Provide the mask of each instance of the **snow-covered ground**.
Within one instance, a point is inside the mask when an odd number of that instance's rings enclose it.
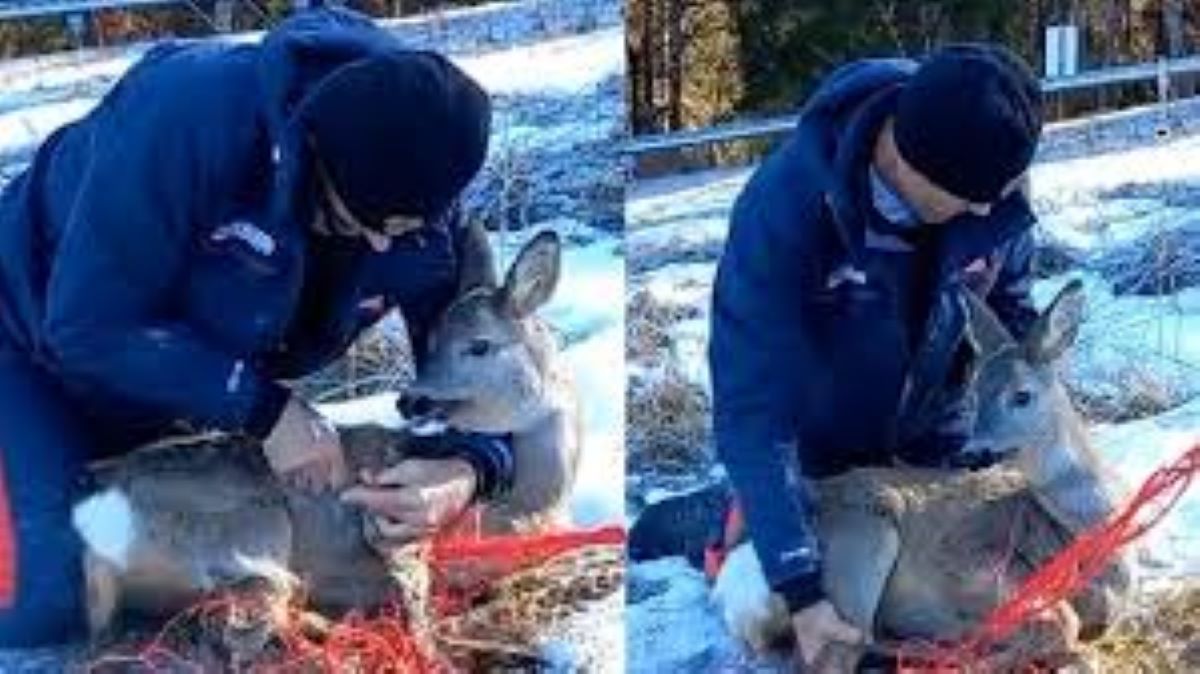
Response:
[[[623,210],[623,170],[614,151],[626,125],[621,83],[624,71],[624,38],[620,27],[620,3],[615,0],[536,0],[523,9],[501,6],[388,23],[410,44],[437,48],[442,45],[435,37],[454,35],[450,26],[468,26],[472,34],[448,40],[446,51],[493,94],[496,113],[490,162],[469,196],[468,208],[493,222],[524,230],[499,235],[501,265],[506,265],[522,242],[539,229],[554,228],[566,241],[562,280],[554,298],[543,314],[561,335],[565,358],[574,370],[583,406],[585,436],[580,480],[571,507],[576,524],[586,527],[624,522],[624,368],[624,250],[617,235]],[[17,171],[39,141],[58,126],[86,114],[146,47],[133,47],[0,64],[0,185]],[[325,411],[340,421],[389,421],[395,417],[391,396],[378,396],[324,407]],[[591,671],[622,672],[620,624],[610,617],[594,627],[592,637],[606,645],[604,665]],[[60,671],[63,652],[37,658],[0,654],[0,671]],[[255,40],[253,34],[232,39]]]
[[[626,115],[623,97],[624,39],[617,0],[591,0],[577,4],[561,0],[541,0],[520,11],[501,4],[501,10],[466,12],[477,23],[488,17],[502,24],[493,40],[450,41],[447,49],[455,62],[483,83],[493,95],[495,129],[488,167],[467,196],[468,205],[486,214],[490,222],[522,226],[557,217],[587,219],[592,225],[614,231],[621,228],[624,172],[612,142],[624,132]],[[0,185],[21,167],[42,139],[57,127],[85,115],[147,47],[143,44],[121,48],[0,64]],[[389,23],[406,44],[439,49],[438,36],[457,35],[447,27],[466,20],[458,13],[453,20],[442,17]],[[259,33],[217,39],[255,41]],[[508,35],[517,46],[499,39]],[[477,33],[485,28],[471,23]]]
[[[1056,143],[1032,171],[1035,206],[1041,219],[1038,231],[1040,245],[1060,264],[1035,285],[1035,299],[1044,306],[1068,278],[1083,277],[1087,290],[1089,313],[1065,374],[1075,392],[1115,410],[1150,402],[1152,417],[1093,426],[1093,437],[1104,458],[1129,485],[1139,485],[1155,468],[1177,457],[1200,437],[1200,279],[1187,279],[1163,294],[1152,294],[1153,282],[1138,295],[1127,291],[1132,253],[1183,247],[1186,258],[1200,230],[1200,136],[1177,133],[1183,125],[1172,125],[1173,134],[1136,141],[1133,130],[1124,146],[1111,140],[1124,122],[1104,120],[1105,136],[1097,151],[1086,152],[1087,124],[1052,131]],[[629,295],[645,291],[661,306],[683,308],[687,318],[671,327],[667,361],[689,380],[708,390],[704,361],[711,282],[733,202],[752,171],[741,168],[644,181],[635,186],[627,203]],[[700,574],[679,559],[631,565],[630,573],[629,652],[632,672],[754,670],[739,647],[723,631]],[[1200,575],[1200,488],[1191,490],[1141,548],[1139,569],[1147,580]],[[648,474],[630,476],[630,511],[661,496],[663,484],[676,489],[680,482]],[[662,375],[662,362],[630,362],[631,382],[636,387]],[[1127,124],[1154,127],[1155,120],[1136,115]],[[692,480],[708,477],[710,466],[697,465]],[[1179,264],[1196,269],[1200,257],[1188,257]]]

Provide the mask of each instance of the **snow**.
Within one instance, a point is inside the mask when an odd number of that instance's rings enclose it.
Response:
[[[1084,284],[1088,315],[1082,326],[1080,335],[1070,355],[1065,378],[1076,388],[1107,399],[1119,399],[1130,392],[1126,388],[1139,381],[1152,382],[1159,395],[1173,401],[1184,401],[1200,396],[1200,288],[1190,288],[1166,297],[1113,296],[1107,282],[1093,273],[1077,271],[1040,281],[1034,285],[1034,298],[1039,306],[1045,306],[1068,280],[1078,277]]]
[[[1101,452],[1106,465],[1130,487],[1142,484],[1154,470],[1172,463],[1200,441],[1200,399],[1155,417],[1121,424],[1099,426],[1093,430],[1093,440]],[[1159,527],[1151,530],[1139,546],[1141,565],[1145,579],[1151,583],[1167,578],[1200,575],[1200,490],[1192,486],[1181,498]]]
[[[578,35],[551,39],[515,47],[495,46],[487,51],[451,55],[453,60],[497,96],[537,95],[542,96],[577,96],[624,71],[624,42],[621,28],[608,27]],[[120,50],[106,50],[104,58],[62,68],[40,69],[6,76],[0,68],[0,158],[28,150],[52,130],[87,113],[103,94],[147,47],[140,45]],[[563,142],[562,135],[598,138],[596,128],[601,122],[568,118],[561,121],[558,142]],[[508,132],[518,139],[536,140],[536,127],[521,129],[515,126]],[[255,41],[261,34],[239,36],[238,41]],[[495,126],[504,131],[508,125],[502,118]]]
[[[622,365],[624,358],[624,268],[619,244],[614,237],[602,236],[591,244],[567,249],[560,286],[552,302],[542,314],[567,337],[566,359],[572,365],[583,411],[584,442],[578,481],[572,503],[573,519],[578,526],[587,527],[624,523],[624,453],[625,371]]]
[[[404,420],[399,414],[396,406],[398,395],[394,393],[381,393],[350,400],[316,405],[317,410],[332,422],[342,426],[376,424],[391,428],[400,428]]]
[[[631,566],[629,573],[629,588],[631,608],[626,614],[629,667],[630,674],[648,674],[671,671],[671,665],[678,667],[675,671],[710,671],[707,666],[714,658],[714,650],[732,650],[732,645],[719,618],[708,609],[708,589],[706,579],[682,559],[670,558]]]
[[[610,25],[603,3],[593,2],[602,19],[589,31],[515,45],[487,44],[487,50],[451,53],[451,59],[482,83],[493,96],[493,130],[488,166],[466,195],[467,207],[474,211],[496,210],[498,205],[519,209],[524,225],[559,217],[591,220],[598,226],[618,230],[622,214],[619,193],[625,177],[614,151],[615,140],[626,128],[623,99],[624,41],[622,29]],[[0,66],[0,185],[27,161],[36,145],[57,127],[86,115],[146,47],[142,45],[64,61],[71,67],[14,72],[7,77]],[[588,10],[557,8],[556,1],[542,3],[550,12],[584,13]],[[259,39],[258,33],[237,36],[239,42]],[[522,185],[515,195],[510,193],[514,184]]]
[[[19,61],[0,64],[0,88],[3,92],[3,104],[0,109],[29,106],[41,103],[47,99],[72,95],[96,85],[107,85],[114,81],[146,51],[146,47],[141,45],[100,52],[79,52],[55,58],[52,63],[41,65],[29,64],[22,68]]]
[[[456,62],[474,77],[487,84],[489,91],[495,94],[552,93],[569,94],[597,85],[612,74],[622,72],[624,65],[624,41],[622,28],[612,28],[584,35],[539,43],[527,47],[499,50],[484,55],[456,58]]]
[[[1200,151],[1200,137],[1183,137],[1156,144],[1131,148],[1125,150],[1061,161],[1038,164],[1032,174],[1036,194],[1083,190],[1094,191],[1113,188],[1130,183],[1171,182],[1200,179],[1200,164],[1185,159]]]
[[[1132,130],[1123,144],[1108,141],[1100,151],[1086,152],[1086,123],[1064,124],[1067,137],[1032,169],[1034,205],[1041,219],[1036,232],[1040,245],[1068,252],[1073,264],[1065,271],[1035,283],[1034,301],[1043,308],[1069,278],[1084,280],[1088,309],[1079,337],[1063,371],[1074,391],[1127,404],[1135,390],[1148,390],[1171,409],[1145,419],[1093,426],[1091,435],[1106,464],[1130,490],[1200,440],[1200,286],[1156,296],[1117,295],[1106,258],[1113,250],[1142,243],[1164,232],[1193,232],[1200,203],[1200,135],[1170,135],[1164,140],[1139,140]],[[687,317],[670,328],[670,362],[695,383],[706,385],[704,362],[711,283],[735,199],[754,169],[750,168],[704,172],[643,181],[632,188],[627,206],[630,294],[645,291],[664,306],[688,308]],[[753,670],[788,671],[778,663],[749,664],[745,650],[725,631],[701,574],[679,558],[631,565],[631,607],[627,615],[631,663],[641,672]],[[1138,573],[1147,586],[1200,572],[1200,489],[1193,487],[1136,551]],[[630,504],[644,504],[664,497],[663,480],[639,474],[630,478]],[[1142,124],[1146,113],[1104,120],[1106,134],[1114,135],[1120,124]],[[629,363],[630,371],[649,378],[656,373],[653,363]],[[674,483],[666,491],[683,492],[688,488]],[[655,588],[655,592],[638,592],[640,583]]]
[[[4,153],[29,148],[39,142],[61,125],[75,120],[87,114],[95,106],[95,100],[90,98],[81,98],[37,106],[36,113],[25,109],[18,109],[0,114],[0,157]]]
[[[1132,148],[1121,151],[1036,165],[1032,173],[1035,201],[1043,220],[1042,234],[1050,240],[1084,253],[1092,253],[1134,240],[1150,232],[1163,231],[1187,222],[1187,216],[1196,209],[1183,204],[1172,204],[1162,195],[1139,196],[1122,196],[1122,190],[1146,186],[1173,184],[1193,187],[1200,183],[1200,135]]]
[[[621,23],[621,5],[613,0],[526,0],[513,2],[494,2],[474,6],[435,11],[429,14],[382,20],[380,24],[393,32],[407,45],[414,48],[434,48],[444,52],[469,54],[496,48],[538,43],[560,36],[587,32]],[[117,77],[153,43],[141,43],[121,46],[19,58],[0,62],[0,88],[9,96],[27,94],[35,101],[39,94]],[[261,39],[262,32],[248,32],[218,38],[237,43],[253,42]]]

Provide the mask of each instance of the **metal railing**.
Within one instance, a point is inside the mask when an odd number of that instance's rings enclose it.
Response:
[[[133,7],[152,5],[180,4],[185,0],[2,0],[0,4],[0,20],[7,20],[76,13],[103,9]]]
[[[622,153],[634,156],[695,146],[782,135],[791,131],[798,121],[798,115],[792,114],[761,119],[743,120],[702,128],[633,137],[622,145]],[[1200,73],[1200,55],[1175,59],[1162,59],[1156,62],[1106,68],[1081,73],[1076,75],[1042,80],[1042,91],[1047,94],[1058,93],[1136,82],[1157,81],[1160,100],[1169,100],[1172,78],[1178,75]]]

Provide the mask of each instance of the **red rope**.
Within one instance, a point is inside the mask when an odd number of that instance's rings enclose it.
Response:
[[[302,605],[289,607],[288,620],[279,636],[282,654],[255,664],[248,670],[257,674],[283,674],[296,671],[361,672],[384,674],[448,674],[455,669],[437,653],[429,653],[409,629],[411,623],[404,606],[390,601],[373,617],[353,612],[335,623],[320,642],[311,638],[302,630]],[[432,607],[436,618],[445,618],[465,609],[494,581],[506,575],[583,547],[621,545],[626,537],[622,528],[613,526],[594,530],[543,534],[478,537],[474,532],[460,530],[433,541],[429,563],[434,571]],[[204,666],[170,643],[185,632],[184,624],[247,606],[234,598],[224,597],[202,602],[173,617],[150,642],[132,654],[108,654],[88,665],[87,672],[128,671],[139,667],[154,672],[166,665],[185,671],[205,672]],[[451,581],[442,566],[470,569],[473,582]]]
[[[1010,637],[1023,625],[1081,591],[1087,584],[1101,573],[1122,549],[1160,523],[1186,492],[1193,478],[1200,470],[1200,442],[1172,463],[1155,471],[1115,517],[1088,530],[1034,573],[1005,601],[994,609],[975,632],[955,646],[908,647],[899,654],[901,672],[959,672],[976,662],[991,647]]]

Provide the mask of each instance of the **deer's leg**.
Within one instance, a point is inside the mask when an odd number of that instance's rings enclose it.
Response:
[[[1119,559],[1096,578],[1076,597],[1071,600],[1071,604],[1080,618],[1080,640],[1090,641],[1100,638],[1115,621],[1120,610],[1123,598],[1128,595],[1131,585],[1130,570],[1124,559]]]
[[[824,583],[828,597],[846,621],[862,630],[870,638],[875,630],[877,613],[900,552],[900,536],[890,519],[870,512],[848,509],[824,513],[821,520],[821,531],[824,544]]]
[[[1034,665],[1057,669],[1069,666],[1078,667],[1082,661],[1079,651],[1080,618],[1068,602],[1062,601],[1030,621],[1005,643],[1000,644],[996,654],[987,659],[984,671],[1022,671]]]
[[[95,637],[105,632],[112,623],[118,609],[120,593],[120,583],[117,569],[112,564],[89,549],[85,551],[83,561],[86,591],[88,623],[90,634]]]
[[[271,641],[286,630],[293,628],[292,604],[298,585],[293,576],[281,567],[276,570],[263,569],[261,573],[248,572],[245,576],[223,583],[224,589],[218,593],[221,598],[216,616],[215,637],[228,654],[234,669],[252,665],[268,648]]]

